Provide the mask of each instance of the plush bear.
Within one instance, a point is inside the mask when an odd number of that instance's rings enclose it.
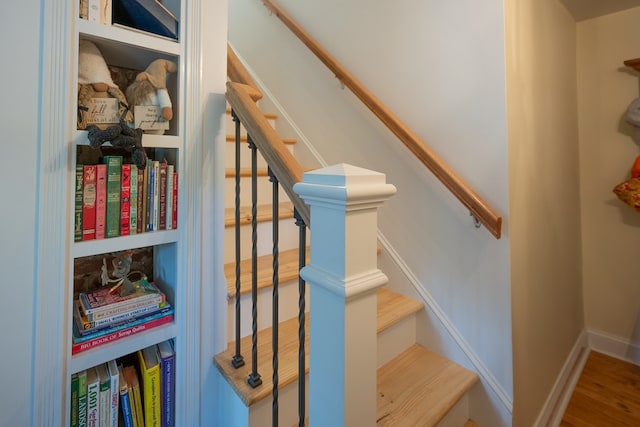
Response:
[[[172,103],[166,87],[167,73],[172,73],[177,71],[177,63],[164,59],[156,59],[150,63],[148,67],[137,75],[135,81],[127,87],[126,92],[127,99],[132,109],[138,105],[147,106],[152,105],[160,107],[162,118],[168,122],[173,118],[173,112]],[[144,133],[153,133],[162,134],[165,130],[145,130]]]
[[[84,129],[87,127],[88,111],[88,107],[92,98],[114,98],[118,100],[119,104],[118,116],[128,123],[133,122],[133,115],[129,110],[126,98],[123,92],[113,81],[108,67],[98,47],[92,42],[88,40],[80,40],[79,44],[78,61],[78,129]],[[110,125],[97,124],[96,126],[104,128]]]

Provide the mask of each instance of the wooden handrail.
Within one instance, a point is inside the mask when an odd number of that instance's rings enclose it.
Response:
[[[310,213],[309,208],[293,190],[293,185],[302,181],[303,169],[290,152],[281,138],[261,112],[251,94],[256,92],[255,88],[242,83],[228,82],[226,97],[234,112],[238,117],[269,166],[306,224],[310,227]]]
[[[463,204],[470,210],[471,214],[491,232],[498,240],[501,236],[501,230],[502,218],[479,196],[435,153],[361,83],[327,51],[291,18],[283,9],[270,0],[262,0],[265,6],[287,26],[335,75],[338,80],[352,91],[388,128],[450,191]]]

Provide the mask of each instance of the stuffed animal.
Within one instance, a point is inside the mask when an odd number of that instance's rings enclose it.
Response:
[[[140,169],[145,169],[147,161],[147,156],[142,144],[142,130],[138,128],[131,128],[122,118],[119,125],[115,125],[102,129],[94,125],[87,126],[87,132],[91,148],[97,148],[106,142],[110,142],[112,146],[126,149],[132,153],[132,162]]]
[[[88,125],[87,121],[89,118],[89,106],[92,98],[113,98],[117,99],[119,104],[118,113],[118,117],[123,119],[128,123],[133,122],[133,115],[129,110],[126,98],[124,94],[121,90],[113,81],[107,65],[98,47],[92,42],[88,40],[80,40],[79,44],[78,63],[78,129],[85,129]],[[109,124],[96,124],[96,126],[103,128],[109,126]]]
[[[131,108],[139,105],[144,106],[159,106],[161,110],[161,117],[168,122],[173,118],[173,114],[172,103],[166,87],[167,73],[172,73],[177,71],[177,63],[164,59],[156,59],[150,63],[148,67],[142,72],[137,75],[135,80],[126,90],[126,96]],[[145,128],[144,133],[155,133],[160,134],[164,133],[164,129],[154,130],[146,130]]]

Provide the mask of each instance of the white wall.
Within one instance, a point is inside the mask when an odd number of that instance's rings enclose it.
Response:
[[[2,364],[0,371],[0,426],[31,426],[32,351],[33,313],[34,300],[35,238],[38,151],[38,124],[39,38],[40,2],[35,0],[4,3],[1,24],[3,41],[0,50],[3,60],[1,88],[5,98],[0,107],[0,121],[2,132],[2,155],[0,159],[0,167],[2,208],[0,212],[0,271],[3,296],[0,300],[0,323],[3,327]]]
[[[583,328],[581,284],[579,175],[576,86],[576,33],[574,20],[557,0],[505,1],[506,19],[507,75],[509,145],[509,178],[514,379],[514,426],[528,427],[533,425]]]
[[[583,270],[585,318],[589,329],[625,343],[615,355],[633,360],[640,365],[640,289],[638,278],[638,255],[640,251],[640,213],[618,200],[611,190],[614,186],[629,177],[629,171],[634,160],[640,153],[640,130],[622,120],[628,104],[640,95],[640,74],[623,65],[624,60],[640,57],[640,6],[633,9],[578,23],[578,83],[581,178],[581,198],[584,265]],[[635,352],[629,344],[636,344]]]
[[[348,91],[341,89],[338,81],[258,2],[247,0],[230,1],[229,40],[328,163],[345,162],[386,173],[388,181],[398,187],[398,192],[380,211],[380,229],[418,279],[422,290],[430,294],[486,367],[509,400],[512,392],[510,291],[509,286],[509,234],[504,70],[503,13],[501,1],[415,2],[404,0],[392,2],[349,1],[302,2],[290,0],[278,2],[436,151],[502,215],[505,221],[504,237],[497,241],[484,229],[476,230],[468,212],[376,120]]]

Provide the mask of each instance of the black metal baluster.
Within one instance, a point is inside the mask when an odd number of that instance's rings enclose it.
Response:
[[[298,400],[299,426],[303,427],[305,422],[305,343],[305,320],[306,292],[304,279],[299,274],[299,312],[298,316],[299,324],[299,335],[298,372],[299,385],[298,386]],[[299,228],[299,272],[306,264],[306,225],[296,208],[294,214],[296,224]]]
[[[273,271],[272,283],[273,287],[272,298],[272,350],[273,354],[272,363],[273,373],[272,380],[273,384],[272,397],[272,427],[278,427],[278,418],[279,412],[278,403],[278,352],[279,302],[279,203],[279,183],[270,166],[268,170],[270,180],[272,183],[272,210],[273,214],[272,225],[272,234],[273,246],[272,253],[273,259],[272,263]]]
[[[241,141],[240,120],[232,109],[231,113],[235,126],[235,276],[235,354],[232,359],[232,366],[237,369],[245,364],[244,359],[241,353],[240,323],[241,321],[240,317],[241,313],[240,308],[240,287],[241,283],[240,278],[241,273],[240,266],[241,262],[240,247],[240,147]]]
[[[257,324],[257,231],[257,147],[249,135],[247,135],[249,146],[251,150],[251,169],[252,191],[252,287],[251,291],[252,301],[252,371],[248,378],[248,382],[251,387],[255,388],[262,384],[261,377],[257,370],[258,359],[257,348],[258,329]]]

